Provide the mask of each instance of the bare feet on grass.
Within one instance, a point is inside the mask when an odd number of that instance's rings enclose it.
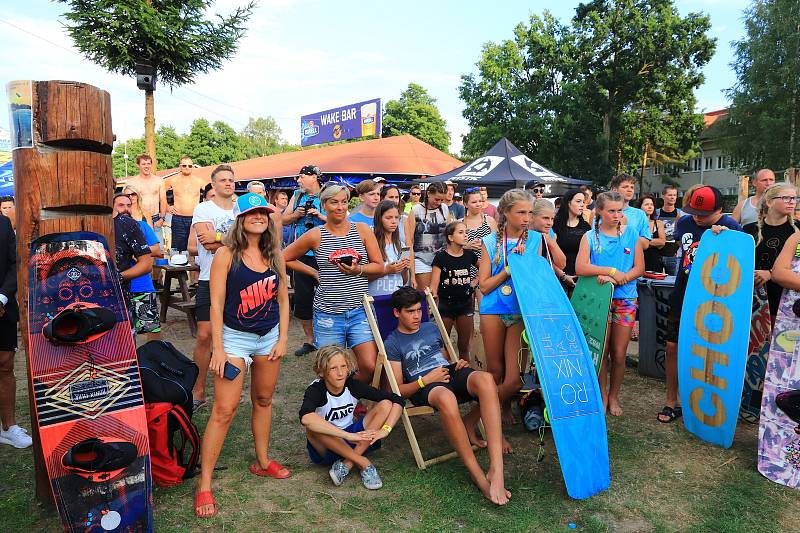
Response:
[[[488,494],[484,492],[485,497],[497,505],[505,505],[511,498],[511,493],[504,487],[504,477],[502,471],[496,473],[491,471],[491,468],[490,471],[487,475],[487,480],[489,483],[489,487]]]
[[[474,426],[466,426],[467,433],[470,444],[479,448],[487,448],[487,442],[479,437],[476,431],[476,427]]]
[[[514,453],[513,448],[506,438],[503,435],[502,440],[502,450],[503,454],[512,454]]]
[[[609,413],[613,416],[618,417],[623,415],[623,409],[619,402],[611,400],[609,402],[608,409]]]

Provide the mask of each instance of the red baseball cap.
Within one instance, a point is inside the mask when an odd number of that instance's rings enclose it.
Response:
[[[691,215],[704,216],[710,215],[723,208],[723,200],[721,192],[716,188],[712,186],[702,186],[693,191],[687,205],[682,208],[683,211]]]

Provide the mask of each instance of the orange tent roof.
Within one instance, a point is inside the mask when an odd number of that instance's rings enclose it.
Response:
[[[317,165],[324,174],[393,174],[419,176],[429,176],[443,173],[462,165],[461,161],[410,135],[404,135],[308,149],[240,161],[232,163],[237,181],[292,177],[305,165]],[[215,165],[195,169],[194,174],[208,179]],[[162,176],[175,173],[178,169],[160,170],[157,174]]]

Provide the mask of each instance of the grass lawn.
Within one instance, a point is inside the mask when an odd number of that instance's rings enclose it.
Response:
[[[233,424],[221,456],[214,487],[220,511],[215,519],[199,521],[193,513],[194,480],[172,489],[155,489],[155,530],[161,532],[196,531],[456,531],[568,531],[571,523],[580,531],[649,531],[754,532],[797,531],[800,493],[766,480],[756,471],[757,427],[740,422],[732,449],[726,450],[704,443],[689,434],[680,423],[664,425],[654,419],[663,402],[663,383],[638,376],[629,368],[623,388],[624,417],[608,419],[612,485],[609,490],[585,501],[571,500],[566,494],[550,432],[545,436],[545,459],[537,464],[538,438],[517,424],[505,431],[516,452],[505,460],[506,485],[513,494],[510,504],[500,509],[487,502],[473,486],[460,463],[455,460],[420,471],[416,467],[401,423],[373,459],[385,483],[381,491],[366,491],[355,473],[340,487],[333,487],[326,470],[309,464],[297,413],[304,388],[313,378],[310,357],[297,358],[290,354],[284,361],[276,395],[271,455],[294,470],[288,481],[251,476],[246,467],[254,460],[249,423],[249,403],[244,403]],[[61,526],[54,510],[41,510],[33,500],[32,451],[1,447],[0,452],[0,514],[3,518],[2,531],[59,531]],[[443,451],[447,446],[435,416],[414,422],[423,452]],[[180,315],[170,313],[165,336],[185,353],[190,354],[194,343]],[[18,411],[22,425],[30,429],[23,352],[18,356]],[[299,324],[292,323],[291,351],[301,342]],[[201,433],[210,412],[207,407],[194,416]],[[486,452],[479,452],[478,458],[486,465]]]

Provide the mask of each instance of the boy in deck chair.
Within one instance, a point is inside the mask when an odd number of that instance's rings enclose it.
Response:
[[[471,369],[464,359],[450,365],[442,350],[442,340],[437,326],[431,322],[422,323],[421,295],[414,288],[402,287],[392,294],[393,313],[398,319],[398,327],[386,338],[385,345],[394,376],[398,379],[400,394],[418,406],[429,406],[439,411],[444,429],[450,442],[461,458],[472,479],[486,498],[498,505],[505,505],[512,495],[504,486],[502,435],[497,387],[491,374]],[[479,419],[483,420],[487,438],[490,467],[487,473],[483,471],[476,458],[470,442],[479,443],[474,429]],[[475,400],[480,403],[462,420],[459,403]]]
[[[331,465],[329,475],[336,486],[341,485],[355,464],[360,468],[363,485],[369,489],[379,489],[383,485],[375,466],[364,456],[381,446],[380,440],[388,436],[402,413],[405,401],[395,394],[381,391],[355,379],[352,374],[356,369],[355,357],[351,351],[336,345],[329,345],[318,349],[313,369],[319,377],[306,389],[300,412],[300,419],[307,432],[307,450],[311,461],[316,464]],[[353,415],[356,404],[361,398],[376,402],[363,418],[355,422]]]

